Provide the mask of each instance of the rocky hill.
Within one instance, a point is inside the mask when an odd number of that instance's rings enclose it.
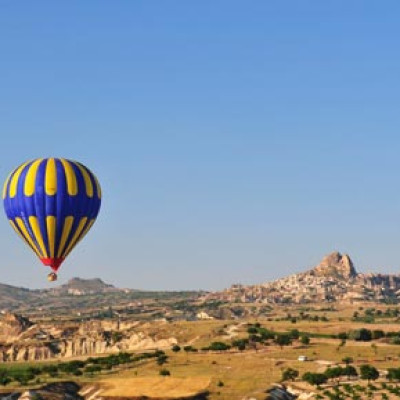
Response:
[[[346,301],[350,302],[363,301],[381,301],[397,303],[400,299],[400,275],[370,274],[357,273],[350,256],[337,252],[333,252],[325,257],[317,266],[305,272],[291,275],[272,282],[268,282],[258,285],[251,285],[247,286],[238,284],[222,292],[205,295],[205,299],[215,299],[233,302],[255,302],[277,304],[297,304],[321,302]]]
[[[80,317],[85,313],[92,318],[99,314],[110,314],[109,309],[122,308],[126,309],[135,306],[140,306],[144,302],[151,300],[185,299],[199,296],[202,292],[186,291],[145,291],[133,289],[118,288],[97,278],[91,279],[73,278],[65,284],[45,289],[32,290],[25,288],[15,287],[10,285],[0,284],[0,312],[14,312],[28,316],[47,317],[55,316],[59,317],[75,315]],[[159,307],[161,302],[157,302]]]
[[[76,295],[80,295],[110,292],[120,291],[124,289],[118,289],[114,286],[110,284],[107,284],[98,278],[90,279],[84,279],[76,277],[70,279],[66,284],[59,286],[54,289],[50,290],[53,293],[64,294],[66,293]]]
[[[70,296],[72,295],[79,296],[91,294],[118,293],[124,293],[133,292],[133,290],[121,289],[116,288],[112,285],[104,283],[100,278],[90,279],[73,278],[65,284],[50,289],[32,290],[27,288],[17,287],[0,283],[0,310],[14,310],[26,306],[35,306],[59,301],[58,297],[66,295]]]

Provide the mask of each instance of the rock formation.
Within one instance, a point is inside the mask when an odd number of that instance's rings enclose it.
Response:
[[[0,323],[0,341],[3,342],[12,341],[22,333],[24,332],[33,325],[29,320],[23,317],[16,314],[10,313],[3,313]]]
[[[248,286],[237,284],[222,292],[208,294],[204,296],[204,300],[216,299],[231,302],[254,302],[276,304],[300,304],[318,302],[346,301],[350,302],[365,301],[388,301],[395,302],[400,301],[400,275],[368,274],[358,274],[349,255],[343,255],[338,252],[333,252],[325,257],[317,266],[305,272],[292,275],[270,282],[258,285],[252,285]]]
[[[140,330],[138,323],[125,324],[123,328],[118,331],[118,335],[112,335],[116,332],[107,321],[98,321],[87,323],[78,323],[63,327],[56,328],[51,324],[34,324],[25,318],[14,314],[7,314],[0,322],[0,331],[2,335],[0,342],[0,362],[14,361],[33,361],[46,360],[54,358],[63,358],[98,355],[122,351],[156,349],[169,348],[178,341],[172,337],[153,337]]]
[[[313,269],[314,274],[317,276],[335,277],[337,278],[348,279],[356,277],[357,273],[350,258],[347,254],[343,255],[338,252],[334,252],[324,257],[320,264]]]

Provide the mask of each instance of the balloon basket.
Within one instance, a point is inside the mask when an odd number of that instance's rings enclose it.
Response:
[[[50,282],[53,282],[57,280],[57,274],[53,272],[51,274],[50,272],[47,276],[47,280]]]

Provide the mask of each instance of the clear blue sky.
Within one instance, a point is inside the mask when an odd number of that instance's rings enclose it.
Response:
[[[149,289],[220,289],[236,282],[256,283],[298,271],[317,263],[324,254],[336,249],[351,254],[360,270],[398,272],[400,268],[400,51],[399,1],[239,1],[229,0],[173,1],[0,1],[0,177],[2,182],[11,169],[26,159],[42,156],[61,156],[82,161],[98,175],[105,196],[97,223],[60,269],[61,283],[73,276],[100,277],[119,286]],[[1,282],[30,287],[45,287],[46,270],[15,234],[4,217],[0,222]]]

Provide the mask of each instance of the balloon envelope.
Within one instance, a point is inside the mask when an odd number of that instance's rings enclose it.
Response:
[[[7,217],[12,227],[37,255],[44,265],[50,266],[55,272],[74,247],[86,234],[92,226],[99,212],[101,201],[101,190],[97,178],[88,168],[78,162],[60,158],[42,158],[26,162],[15,169],[6,180],[3,190],[3,203]]]

